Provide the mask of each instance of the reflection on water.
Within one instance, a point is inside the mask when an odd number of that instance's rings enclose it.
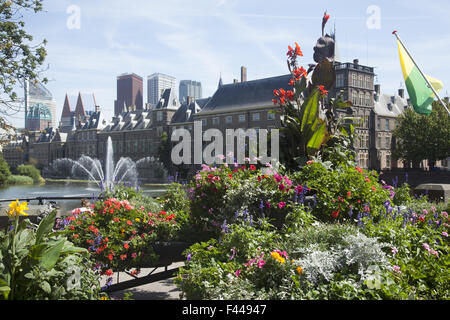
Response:
[[[0,187],[0,200],[9,200],[41,197],[84,197],[91,201],[96,199],[101,192],[95,183],[79,182],[61,181],[63,182],[47,182],[46,184],[38,185],[16,185],[5,187]],[[143,193],[149,196],[156,197],[162,195],[165,191],[165,185],[161,184],[157,184],[153,185],[143,185],[140,189]],[[62,212],[67,212],[80,205],[80,200],[55,200],[60,208]],[[0,211],[8,207],[9,202],[0,202]],[[38,201],[33,201],[29,204],[38,204]]]

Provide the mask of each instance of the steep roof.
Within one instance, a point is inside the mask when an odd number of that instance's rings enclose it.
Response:
[[[72,116],[71,107],[71,103],[68,95],[66,94],[63,107],[61,118],[68,118]]]
[[[176,98],[175,92],[171,89],[173,88],[167,88],[169,89],[165,89],[157,105],[156,105],[155,109],[178,109],[180,105],[180,104],[177,97]]]
[[[193,121],[193,115],[201,111],[201,108],[197,101],[194,101],[190,103],[185,103],[181,105],[178,109],[173,115],[171,121],[172,124],[176,123],[191,122]]]
[[[399,116],[408,106],[408,100],[397,95],[394,96],[386,94],[381,94],[375,102],[374,106],[374,110],[375,114],[382,116],[395,117]]]
[[[233,109],[247,108],[267,106],[273,105],[273,90],[283,88],[287,90],[291,88],[288,84],[291,77],[291,74],[286,75],[234,83],[221,85],[214,94],[206,105],[202,109],[200,113],[205,112],[211,112],[230,111]]]

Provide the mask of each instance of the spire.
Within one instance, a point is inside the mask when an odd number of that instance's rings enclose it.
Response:
[[[86,115],[83,102],[81,95],[81,91],[80,93],[79,91],[78,98],[75,110],[75,115],[79,117],[84,118],[86,117]]]
[[[65,98],[62,112],[62,116],[60,117],[64,118],[71,117],[71,109],[70,104],[67,93],[66,94]]]
[[[221,72],[220,74],[219,83],[218,84],[218,88],[220,88],[223,84],[221,76]]]

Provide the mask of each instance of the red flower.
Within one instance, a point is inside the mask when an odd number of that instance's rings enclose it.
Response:
[[[107,254],[107,258],[111,261],[113,260],[113,254],[109,254],[108,256]]]
[[[128,257],[127,256],[126,254],[122,254],[124,255],[120,255],[120,259],[123,260],[124,260]]]
[[[361,168],[357,167],[355,167],[355,171],[356,170],[361,173],[363,173],[363,170]]]
[[[252,170],[256,170],[256,167],[254,165],[250,165],[250,169]]]
[[[280,209],[284,208],[286,205],[287,204],[283,201],[281,201],[281,203],[280,201],[278,205],[279,209]]]
[[[296,41],[295,43],[295,54],[299,56],[303,56],[302,52],[300,48],[300,47]]]
[[[128,219],[126,223],[129,225],[132,225],[132,222],[129,220]]]
[[[126,249],[129,249],[129,247],[128,243],[126,243],[122,246]]]
[[[351,196],[351,191],[348,191],[347,193],[347,197],[350,198]]]
[[[322,85],[318,86],[318,87],[320,91],[321,95],[328,95],[328,91],[324,89],[324,87],[325,86]]]
[[[298,67],[293,70],[292,71],[293,77],[294,75],[295,80],[300,80],[301,77],[307,77],[307,71],[302,67]]]
[[[112,269],[109,269],[105,271],[105,275],[109,276],[113,274],[113,273]]]
[[[295,49],[294,49],[290,46],[288,46],[288,50],[287,55],[288,56],[293,59],[295,59],[296,56],[303,56],[302,52],[300,48],[300,47],[296,41],[295,43]]]
[[[284,190],[285,188],[284,184],[282,182],[281,185],[280,183],[278,187],[280,191]]]
[[[288,100],[293,101],[294,99],[294,92],[292,90],[288,90],[286,93],[286,96]]]

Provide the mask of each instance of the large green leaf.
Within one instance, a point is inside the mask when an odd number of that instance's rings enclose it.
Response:
[[[312,126],[315,120],[317,120],[319,113],[319,91],[316,87],[308,97],[304,103],[301,108],[300,116],[301,126],[301,133],[305,132],[308,128]]]
[[[329,136],[327,129],[326,123],[324,121],[320,120],[320,124],[316,130],[314,132],[313,136],[309,140],[307,144],[307,146],[308,154],[312,155],[320,148],[323,143],[325,143]]]
[[[48,248],[44,250],[45,251],[41,254],[40,265],[42,266],[48,270],[52,269],[56,263],[61,253],[65,243],[66,239],[62,238],[50,244]]]
[[[52,231],[55,221],[57,212],[54,210],[43,219],[39,225],[37,230],[36,233],[36,243],[41,243],[46,235],[47,235]]]

